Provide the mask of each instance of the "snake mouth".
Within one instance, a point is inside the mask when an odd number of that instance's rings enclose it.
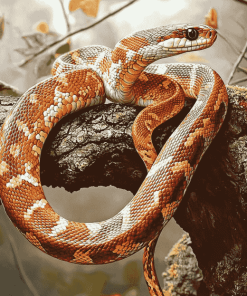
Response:
[[[183,36],[176,37],[170,38],[162,42],[162,45],[166,51],[171,53],[171,55],[186,52],[199,50],[207,48],[211,46],[215,41],[217,37],[217,32],[213,29],[208,27],[207,29],[200,30],[197,30],[193,28],[189,28],[185,31]]]

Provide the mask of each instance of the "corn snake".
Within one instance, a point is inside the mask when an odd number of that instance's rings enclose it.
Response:
[[[184,64],[148,65],[159,59],[189,51],[203,49],[212,45],[216,38],[216,31],[205,25],[195,26],[183,24],[155,28],[134,33],[122,39],[113,50],[103,46],[90,46],[75,50],[60,57],[54,63],[53,76],[29,89],[22,97],[15,107],[8,115],[1,129],[0,172],[1,198],[7,214],[13,223],[30,242],[45,253],[62,260],[80,264],[101,264],[120,260],[131,255],[145,247],[143,260],[145,277],[151,295],[163,295],[155,273],[153,255],[158,236],[163,228],[173,215],[183,196],[202,156],[222,125],[227,109],[228,99],[224,83],[216,72],[207,66],[198,64]],[[41,186],[39,160],[44,142],[53,126],[63,117],[72,112],[91,106],[104,103],[106,97],[115,103],[138,105],[146,107],[136,118],[132,131],[134,143],[148,170],[148,174],[140,188],[129,204],[114,217],[98,223],[80,223],[66,220],[53,211],[46,199]],[[190,112],[169,139],[158,156],[151,142],[151,134],[155,127],[178,113],[183,108],[185,96],[197,99]]]

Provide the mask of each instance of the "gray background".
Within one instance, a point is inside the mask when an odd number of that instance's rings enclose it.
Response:
[[[206,64],[214,68],[227,83],[231,71],[246,41],[246,19],[247,5],[231,0],[140,0],[124,10],[91,29],[71,37],[71,49],[93,44],[99,44],[112,47],[123,37],[137,30],[175,23],[188,23],[197,24],[204,23],[204,17],[213,6],[218,12],[218,30],[220,35],[213,47],[204,51],[190,53],[160,61],[158,63],[177,62],[198,62]],[[7,217],[2,207],[0,207],[0,228],[1,232],[0,243],[0,295],[33,295],[26,283],[21,277],[17,265],[23,267],[22,277],[25,273],[38,295],[96,295],[92,288],[85,288],[86,285],[98,285],[95,275],[101,272],[109,277],[103,293],[109,294],[115,291],[127,296],[150,295],[144,282],[141,267],[142,251],[120,262],[97,266],[81,266],[57,260],[41,252],[30,244],[14,227]],[[23,92],[36,83],[44,78],[36,77],[34,70],[37,59],[21,69],[17,65],[24,58],[14,50],[26,46],[20,36],[35,32],[35,26],[41,21],[46,21],[52,31],[56,32],[62,36],[66,34],[66,26],[59,1],[43,0],[0,0],[0,17],[4,15],[6,22],[3,37],[0,41],[0,48],[1,66],[0,79],[16,87]],[[88,222],[99,221],[109,218],[123,208],[132,197],[131,193],[112,187],[83,189],[72,194],[66,192],[62,189],[45,188],[45,192],[48,200],[52,206],[59,214],[68,219],[80,222]],[[161,274],[165,267],[163,260],[172,246],[181,236],[183,231],[172,219],[162,233],[156,249],[155,258],[159,280],[162,286],[162,278]],[[127,3],[127,1],[101,0],[98,16],[94,19],[86,16],[81,10],[71,13],[67,12],[72,30],[87,26],[116,9]],[[123,275],[127,265],[133,261],[137,264],[132,266],[135,273],[140,273],[141,282],[136,281],[132,288]],[[80,278],[83,283],[81,291],[74,286],[78,284],[74,278]],[[66,10],[70,1],[64,1]]]

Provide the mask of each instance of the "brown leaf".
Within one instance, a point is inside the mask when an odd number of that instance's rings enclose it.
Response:
[[[47,53],[47,54],[40,56],[36,63],[35,62],[34,72],[36,76],[36,78],[38,78],[50,75],[51,73],[51,69],[53,64],[55,60],[55,56],[52,54]]]
[[[72,12],[80,8],[86,15],[92,17],[96,17],[98,12],[100,0],[71,0],[69,4],[69,10]]]
[[[15,87],[8,84],[0,80],[0,96],[12,96],[17,97],[22,95],[22,93],[16,88]]]
[[[62,54],[63,54],[69,51],[70,49],[70,39],[68,38],[66,42],[58,47],[55,52],[54,54],[46,53],[48,54],[43,55],[37,60],[34,71],[37,78],[43,77],[51,74],[51,72],[52,66],[56,58]]]
[[[25,41],[29,48],[39,47],[44,45],[45,44],[46,36],[45,34],[39,33],[32,33],[21,37]]]
[[[70,49],[70,39],[68,39],[65,44],[62,45],[56,50],[55,54],[55,58],[56,58],[62,54],[63,54],[69,51]]]
[[[22,36],[22,38],[25,42],[27,46],[28,47],[22,48],[18,48],[14,50],[16,51],[22,55],[27,56],[33,55],[35,54],[40,50],[49,44],[53,42],[57,39],[58,35],[55,33],[49,31],[49,32],[45,34],[40,32],[32,33],[28,35]]]
[[[36,26],[36,30],[39,32],[46,34],[49,32],[49,25],[45,22],[41,22]]]
[[[217,29],[217,13],[215,9],[213,8],[211,9],[210,9],[208,13],[205,17],[205,24],[215,29]]]
[[[4,17],[0,17],[0,39],[2,39],[4,31]]]

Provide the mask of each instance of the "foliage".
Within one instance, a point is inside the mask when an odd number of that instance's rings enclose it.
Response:
[[[55,283],[59,296],[75,296],[79,294],[81,295],[94,296],[100,296],[102,289],[104,285],[108,279],[106,273],[100,271],[91,273],[75,272],[71,275],[70,280],[65,279],[65,278],[61,272],[47,269],[42,271],[43,277],[43,281],[49,291],[53,288]]]
[[[141,278],[141,271],[139,266],[137,262],[135,261],[130,261],[125,267],[123,272],[123,276],[125,283],[126,283],[131,286],[138,286],[140,282]]]
[[[41,22],[37,25],[36,30],[39,32],[46,34],[49,32],[49,26],[46,22],[42,21],[44,22]]]
[[[4,31],[4,17],[0,17],[0,39],[2,39]]]
[[[81,9],[87,16],[92,17],[96,17],[98,13],[99,6],[100,0],[71,0],[69,4],[69,10],[72,12],[78,9]]]
[[[210,9],[208,13],[205,17],[205,24],[215,29],[217,29],[218,25],[217,24],[217,13],[215,9],[213,8],[211,9]]]

